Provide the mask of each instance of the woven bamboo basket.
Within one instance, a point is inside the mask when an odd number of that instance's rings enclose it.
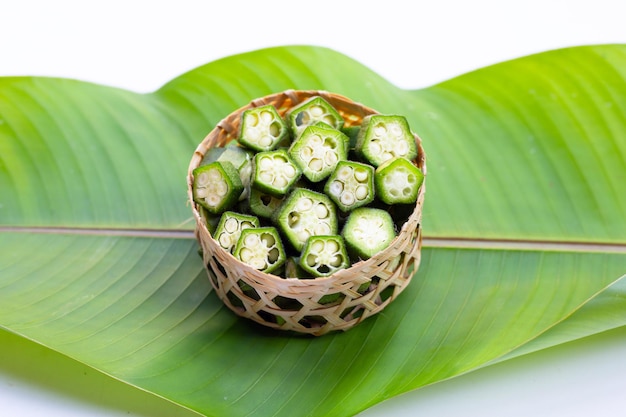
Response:
[[[202,249],[203,260],[211,283],[217,295],[227,307],[238,315],[272,328],[319,336],[334,331],[345,331],[384,309],[406,288],[419,266],[421,246],[421,216],[425,192],[425,180],[421,187],[415,207],[399,231],[397,236],[387,248],[369,259],[360,261],[327,277],[311,279],[285,278],[261,272],[239,261],[215,241],[208,230],[200,208],[194,201],[192,193],[193,170],[198,167],[209,149],[225,145],[238,137],[242,111],[247,109],[270,104],[274,105],[282,117],[292,107],[314,96],[321,96],[333,106],[345,120],[345,127],[360,125],[364,117],[378,112],[343,96],[324,91],[308,90],[289,90],[254,100],[221,120],[199,145],[192,156],[187,175],[188,196],[196,223],[195,235]],[[418,156],[413,162],[426,175],[425,155],[420,138],[415,134]],[[324,295],[341,293],[336,302],[327,304],[318,302]],[[254,289],[251,296],[249,287]]]

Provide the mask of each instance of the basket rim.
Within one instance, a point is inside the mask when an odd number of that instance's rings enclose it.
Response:
[[[284,285],[307,286],[320,286],[320,284],[329,284],[339,281],[352,281],[349,275],[354,275],[363,268],[374,267],[384,261],[390,259],[387,253],[395,249],[394,243],[402,238],[404,234],[409,233],[408,225],[415,223],[417,228],[421,228],[421,217],[427,180],[426,157],[422,144],[421,138],[412,130],[418,150],[418,157],[413,162],[422,170],[424,180],[418,192],[417,200],[411,214],[403,224],[396,236],[387,247],[370,258],[361,260],[328,276],[307,278],[293,277],[283,277],[255,269],[234,257],[234,255],[225,249],[213,238],[201,216],[193,197],[193,170],[198,167],[204,156],[203,145],[221,129],[225,121],[234,116],[240,114],[245,110],[267,104],[266,100],[283,95],[293,98],[301,94],[305,99],[316,96],[321,96],[330,101],[335,100],[344,101],[356,105],[369,114],[382,114],[376,110],[342,95],[324,90],[298,90],[290,89],[282,92],[275,93],[251,100],[249,103],[236,109],[220,120],[198,145],[190,161],[187,174],[187,194],[196,223],[195,234],[199,240],[201,232],[209,237],[220,254],[233,262],[260,281],[280,282]],[[421,247],[421,234],[418,230],[418,247]]]

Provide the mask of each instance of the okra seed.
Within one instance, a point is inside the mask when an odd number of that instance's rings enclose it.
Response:
[[[376,136],[382,136],[386,134],[387,130],[385,126],[381,124],[380,124],[376,126],[375,125],[374,132]]]
[[[238,229],[238,225],[239,227],[238,221],[234,218],[228,218],[225,223],[224,225],[224,229],[229,233],[235,233]]]
[[[315,209],[315,213],[319,220],[320,219],[324,219],[328,217],[329,215],[329,211],[327,207],[323,204],[321,204],[321,203],[317,205]]]
[[[273,182],[273,176],[270,172],[264,171],[259,174],[260,179],[266,183],[270,183]]]
[[[250,126],[256,126],[258,123],[258,119],[256,115],[257,114],[250,113],[252,114],[247,114],[246,118],[245,123]]]
[[[277,187],[281,188],[285,187],[288,183],[287,179],[281,176],[274,179],[273,184]]]
[[[334,165],[337,163],[338,159],[338,157],[335,151],[333,150],[328,150],[325,154],[325,161],[327,165]]]
[[[355,169],[354,171],[354,175],[355,179],[359,182],[366,182],[368,178],[368,173],[366,170],[362,169]]]
[[[197,185],[201,187],[205,187],[210,181],[210,177],[208,173],[209,172],[201,172],[196,179]]]
[[[219,237],[219,241],[221,246],[227,248],[231,247],[232,243],[232,240],[231,235],[230,235],[226,233],[222,233]]]
[[[312,137],[311,135],[310,141],[311,147],[314,149],[323,145],[324,142],[323,142],[322,138],[318,135],[313,135]]]
[[[205,188],[197,188],[196,193],[196,197],[202,199],[206,198],[208,195],[209,194],[207,189]]]
[[[324,243],[321,241],[315,241],[311,246],[311,251],[315,253],[318,253],[324,250]]]
[[[313,156],[314,151],[312,147],[306,146],[301,150],[300,154],[302,159],[308,160],[309,159]]]
[[[345,181],[349,179],[352,175],[352,168],[348,166],[342,166],[338,171],[336,175],[336,178],[340,180]]]
[[[362,200],[366,198],[368,196],[369,192],[367,187],[362,185],[361,185],[357,187],[355,192],[355,196],[358,200]]]
[[[314,267],[317,266],[318,262],[317,261],[317,256],[314,254],[310,254],[306,257],[306,261],[307,263],[310,267]]]
[[[338,251],[339,249],[339,248],[338,244],[334,241],[329,240],[326,244],[326,250],[333,253]]]
[[[271,145],[273,141],[271,137],[269,136],[264,136],[260,138],[258,138],[258,140],[259,144],[264,147],[267,147]]]
[[[268,111],[264,111],[260,113],[260,117],[262,121],[266,124],[269,124],[274,119],[273,115],[269,112]]]
[[[288,225],[293,228],[293,227],[297,226],[300,220],[300,216],[298,212],[290,212],[288,218]]]
[[[316,225],[314,229],[316,235],[326,235],[331,233],[331,230],[329,225],[325,223],[320,223]]]
[[[330,184],[329,189],[329,193],[335,196],[340,196],[344,189],[344,186],[342,182],[335,180]]]
[[[259,240],[257,235],[251,234],[249,235],[247,235],[245,240],[244,242],[249,251],[250,250],[259,244]]]
[[[340,199],[341,203],[347,206],[348,206],[352,205],[355,201],[355,197],[352,192],[347,191],[342,194],[341,193]]]
[[[312,106],[310,109],[310,111],[311,115],[318,118],[324,114],[324,109],[320,106]]]
[[[374,154],[378,154],[382,153],[383,150],[381,145],[379,141],[377,140],[373,140],[370,145],[371,152]]]
[[[224,181],[220,181],[216,183],[215,184],[215,192],[218,196],[222,197],[226,195],[228,191],[228,186],[226,182]]]
[[[297,208],[300,212],[304,212],[309,210],[313,207],[313,203],[314,204],[312,200],[308,198],[303,198],[298,200]]]
[[[295,169],[292,165],[288,164],[287,163],[283,169],[283,171],[284,175],[290,178],[291,178],[295,177],[297,173]]]
[[[323,163],[320,159],[316,158],[313,158],[309,161],[308,166],[312,171],[321,171],[323,167]]]

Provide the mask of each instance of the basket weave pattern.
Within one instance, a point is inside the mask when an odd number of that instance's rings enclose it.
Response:
[[[242,111],[247,109],[272,104],[282,116],[292,107],[314,96],[322,96],[344,117],[346,127],[360,125],[364,117],[378,112],[344,97],[330,92],[312,90],[306,91],[289,90],[284,92],[257,99],[223,119],[205,138],[196,149],[190,163],[187,177],[189,198],[196,223],[196,236],[202,248],[203,258],[212,286],[225,305],[237,314],[269,327],[314,335],[320,335],[337,330],[347,330],[368,317],[381,311],[405,289],[420,264],[421,236],[421,216],[425,192],[425,180],[421,187],[415,208],[395,238],[387,248],[369,259],[357,263],[328,277],[311,279],[285,278],[261,272],[238,260],[220,246],[212,237],[206,226],[206,222],[192,196],[193,170],[199,166],[206,153],[213,147],[223,146],[238,137]],[[419,137],[415,136],[419,156],[413,161],[426,176],[425,155]],[[319,301],[324,295],[341,293],[336,302],[327,303]],[[370,287],[363,293],[366,282]]]

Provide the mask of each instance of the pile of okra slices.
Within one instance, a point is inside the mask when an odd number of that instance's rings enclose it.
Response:
[[[236,258],[258,270],[285,277],[310,278],[327,276],[360,260],[369,258],[388,246],[401,226],[413,210],[423,178],[422,172],[411,162],[417,155],[416,143],[406,119],[397,115],[372,115],[365,118],[360,126],[344,127],[344,120],[332,105],[321,97],[316,96],[290,109],[283,119],[272,104],[247,110],[242,115],[239,137],[223,147],[211,148],[204,157],[200,166],[193,171],[193,198],[200,206],[213,238]]]

